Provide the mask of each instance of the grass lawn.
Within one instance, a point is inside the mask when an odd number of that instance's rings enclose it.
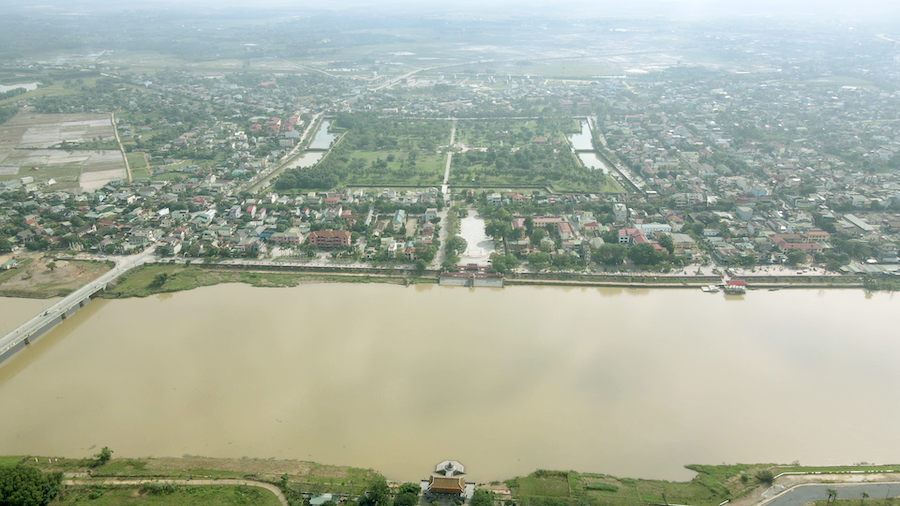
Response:
[[[113,458],[105,465],[92,468],[93,459],[49,459],[45,457],[25,457],[25,464],[35,466],[46,472],[64,472],[85,473],[90,469],[93,478],[114,477],[126,479],[139,479],[143,477],[154,477],[183,480],[190,479],[243,479],[268,482],[279,481],[286,473],[295,491],[321,493],[325,492],[354,495],[362,493],[376,472],[370,469],[328,465],[302,461],[262,459],[222,459],[191,456],[180,458]],[[128,487],[129,497],[142,495],[145,502],[158,494],[136,493],[138,487]],[[115,488],[98,486],[70,487],[69,491],[96,489],[110,491]],[[172,499],[165,504],[186,504],[173,495],[161,495]],[[70,504],[73,500],[64,498],[50,504]],[[19,462],[23,457],[6,457],[11,461]],[[217,503],[211,497],[209,504],[232,504],[228,502]],[[268,495],[275,496],[264,490],[253,488]],[[182,486],[177,489],[201,488]],[[221,487],[230,491],[236,487]],[[227,497],[222,496],[220,500],[227,501]],[[217,488],[204,486],[203,489]],[[258,504],[247,502],[240,504]],[[81,496],[82,500],[89,497]]]
[[[127,158],[130,166],[132,170],[137,169],[141,169],[146,168],[148,164],[147,161],[146,154],[142,152],[132,152],[127,154]]]
[[[353,151],[348,156],[351,161],[359,159],[363,161],[365,165],[362,169],[356,169],[347,184],[371,184],[375,185],[406,184],[425,186],[437,186],[442,182],[447,155],[430,152],[420,152],[415,162],[415,167],[403,167],[402,163],[408,156],[408,152],[401,150],[379,150],[377,151]],[[372,166],[372,162],[378,159],[385,160],[387,164],[386,168],[377,169]],[[390,155],[394,156],[393,161],[386,161]]]
[[[392,276],[388,275],[382,276],[327,274],[295,272],[268,272],[218,269],[213,266],[206,267],[199,265],[185,266],[181,264],[154,264],[141,267],[126,274],[117,285],[108,289],[103,296],[107,298],[142,297],[158,293],[168,293],[224,283],[245,283],[259,287],[291,287],[306,282],[382,283],[400,283],[433,282],[433,277],[424,281],[408,278],[401,275]],[[159,274],[167,274],[167,280],[159,287],[150,286]]]
[[[20,463],[25,458],[21,456],[0,456],[0,467],[10,466],[14,466]]]
[[[75,88],[65,88],[63,84],[60,83],[34,90],[21,95],[9,98],[4,100],[0,100],[0,106],[11,104],[24,99],[33,99],[48,96],[67,95],[76,93],[78,90]],[[92,86],[95,79],[85,78],[83,83],[88,86]],[[40,77],[36,77],[35,80],[40,81]]]
[[[686,504],[694,506],[715,506],[727,499],[733,499],[762,484],[754,475],[758,470],[771,469],[771,464],[752,465],[686,466],[699,474],[691,481],[683,482],[621,478],[600,474],[582,474],[571,471],[537,471],[529,476],[508,480],[513,496],[519,503],[527,506],[551,504],[555,506],[592,504],[599,505],[637,505],[649,503],[663,503]]]
[[[517,493],[527,496],[548,497],[569,497],[570,493],[568,478],[569,472],[538,471],[527,477],[517,479]]]
[[[464,147],[453,155],[450,176],[450,185],[482,186],[495,188],[538,185],[562,193],[621,193],[625,190],[610,176],[586,169],[571,153],[565,141],[565,135],[580,131],[580,123],[572,118],[548,118],[539,120],[468,120],[458,122],[456,142]]]
[[[177,504],[183,506],[203,505],[242,506],[280,506],[280,502],[272,492],[257,487],[235,486],[157,486],[129,488],[119,488],[95,486],[77,487],[69,487],[55,500],[50,502],[50,505],[59,506],[77,504],[88,502],[93,506],[118,506],[137,505],[148,506]]]
[[[148,178],[150,177],[150,173],[148,169],[144,168],[140,169],[136,169],[132,168],[131,172],[133,180],[134,179],[144,178]]]
[[[299,281],[298,275],[289,273],[255,272],[209,269],[200,267],[171,264],[162,265],[147,265],[126,274],[120,283],[106,292],[105,296],[110,298],[121,297],[144,297],[155,293],[180,291],[223,283],[243,282],[256,286],[277,287],[296,286]],[[151,284],[159,274],[166,274],[169,279],[160,287],[152,287]]]

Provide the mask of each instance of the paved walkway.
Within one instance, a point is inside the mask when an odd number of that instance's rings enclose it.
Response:
[[[255,481],[230,479],[212,480],[184,480],[162,479],[122,479],[108,478],[106,479],[78,480],[64,480],[63,484],[69,486],[111,485],[124,486],[141,486],[148,483],[170,484],[177,485],[200,486],[245,486],[261,488],[271,491],[278,499],[283,506],[290,506],[286,498],[277,486],[267,483]]]

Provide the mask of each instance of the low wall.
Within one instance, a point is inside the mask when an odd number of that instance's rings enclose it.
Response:
[[[481,287],[500,288],[504,288],[504,278],[500,277],[492,277],[488,278],[476,277],[474,280],[474,287]]]
[[[459,286],[466,287],[470,286],[471,278],[441,276],[439,280],[439,286]]]

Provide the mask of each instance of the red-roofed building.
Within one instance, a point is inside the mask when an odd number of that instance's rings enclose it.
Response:
[[[341,230],[321,230],[310,232],[307,241],[308,243],[318,247],[328,248],[343,247],[350,246],[351,242],[351,235],[349,231]]]
[[[619,243],[628,246],[650,242],[647,238],[643,230],[640,229],[625,228],[618,230],[618,237]]]

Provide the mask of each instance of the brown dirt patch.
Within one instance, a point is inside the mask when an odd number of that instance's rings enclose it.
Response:
[[[63,296],[86,284],[111,269],[108,264],[99,262],[79,261],[70,261],[56,258],[38,253],[16,253],[15,258],[19,260],[29,261],[27,265],[18,268],[4,274],[0,283],[0,295],[5,296],[37,298],[46,298]],[[7,255],[0,258],[0,264],[13,256]]]

